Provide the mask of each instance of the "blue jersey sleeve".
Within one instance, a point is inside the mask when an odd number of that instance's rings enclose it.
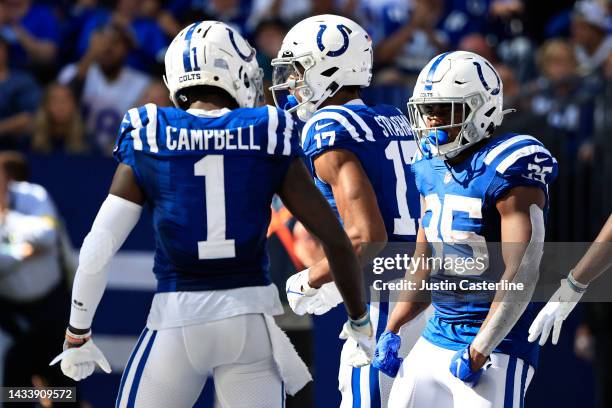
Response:
[[[273,115],[271,111],[269,112],[268,119],[269,137],[276,137],[277,140],[282,140],[282,143],[277,143],[283,147],[274,151],[286,156],[298,157],[302,154],[300,144],[300,135],[302,128],[300,121],[296,119],[293,115],[281,109],[269,107],[269,110],[274,109],[276,112],[278,123],[275,125]],[[276,130],[274,131],[270,128],[276,125]],[[272,134],[276,132],[276,136]]]
[[[114,158],[120,163],[130,166],[133,170],[137,179],[141,185],[141,178],[138,169],[136,152],[146,150],[153,151],[157,151],[156,135],[153,133],[153,138],[150,137],[151,131],[156,129],[149,129],[151,126],[156,127],[157,117],[156,107],[152,103],[145,106],[130,109],[124,116],[119,128],[117,140],[113,152]],[[156,115],[152,121],[151,115]],[[146,141],[144,144],[143,139]]]
[[[324,112],[316,115],[307,122],[302,131],[302,147],[305,154],[310,160],[312,160],[326,151],[334,149],[345,149],[357,153],[358,144],[362,143],[364,140],[361,130],[351,123],[346,117],[339,113],[335,112]]]
[[[496,201],[503,197],[509,190],[515,187],[524,186],[541,188],[545,194],[548,201],[548,186],[553,182],[557,175],[558,169],[557,161],[546,148],[537,143],[531,143],[517,148],[501,157],[496,163],[496,173],[488,189],[488,193],[491,198]]]

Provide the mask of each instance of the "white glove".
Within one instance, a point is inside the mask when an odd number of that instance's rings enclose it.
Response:
[[[373,357],[373,353],[375,345],[375,341],[371,324],[369,320],[369,315],[367,315],[367,323],[361,326],[357,326],[349,320],[344,325],[339,337],[341,339],[346,340],[345,347],[342,354],[343,360],[341,363],[350,365],[354,367],[361,367],[370,364]]]
[[[94,343],[90,337],[86,337],[83,345],[76,347],[69,347],[69,343],[68,338],[64,344],[64,351],[52,360],[50,365],[54,365],[61,360],[60,366],[64,375],[76,381],[84,379],[91,375],[97,364],[105,373],[111,373],[111,368],[109,363],[99,348]],[[73,336],[67,332],[67,338]]]
[[[534,320],[529,329],[529,334],[528,341],[533,342],[539,337],[539,345],[543,346],[546,342],[549,336],[551,329],[553,329],[552,344],[557,344],[563,322],[568,316],[574,308],[582,296],[585,291],[579,292],[571,286],[567,279],[563,279],[560,286]]]
[[[320,315],[324,314],[339,304],[343,302],[343,299],[337,288],[336,284],[332,281],[321,286],[312,297],[314,297],[307,308],[307,313],[311,314]]]
[[[312,289],[308,283],[309,268],[289,277],[286,282],[286,293],[289,305],[294,312],[299,315],[307,314],[309,309],[314,302],[314,295],[320,290],[313,288]]]

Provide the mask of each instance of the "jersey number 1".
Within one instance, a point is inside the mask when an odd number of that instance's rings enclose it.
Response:
[[[205,176],[205,188],[207,231],[206,240],[198,242],[198,259],[210,259],[231,258],[235,257],[235,240],[226,238],[225,190],[224,179],[224,157],[221,155],[208,155],[195,163],[194,168],[195,176]]]

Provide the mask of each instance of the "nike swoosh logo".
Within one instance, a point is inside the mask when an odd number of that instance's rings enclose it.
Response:
[[[295,294],[300,296],[304,296],[304,294],[302,293],[297,292],[289,290],[287,290],[286,293],[289,294]]]
[[[316,123],[315,126],[315,130],[318,131],[332,124],[334,122],[328,122],[330,123],[322,124]]]
[[[536,163],[540,163],[547,160],[549,158],[545,157],[541,158],[536,155],[534,158],[534,162]]]

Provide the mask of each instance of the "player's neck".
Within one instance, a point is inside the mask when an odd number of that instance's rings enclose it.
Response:
[[[329,98],[324,101],[319,107],[323,107],[333,105],[343,105],[355,99],[359,99],[360,97],[359,92],[353,91],[349,91],[341,89],[336,94]]]
[[[456,156],[452,158],[446,160],[452,167],[459,164],[468,158],[474,153],[490,141],[490,138],[485,138],[464,150]]]

